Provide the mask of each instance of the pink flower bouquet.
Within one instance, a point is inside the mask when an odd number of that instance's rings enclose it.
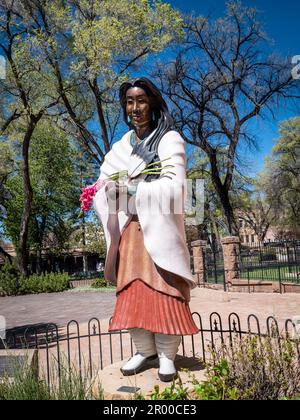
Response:
[[[116,181],[121,178],[127,178],[128,182],[133,177],[129,177],[127,169],[113,174],[107,179],[99,179],[93,184],[82,189],[82,194],[80,195],[81,207],[81,211],[79,217],[82,217],[84,213],[87,213],[91,209],[92,201],[98,190],[101,188],[110,180]],[[145,169],[138,174],[160,174],[162,167],[156,167],[156,165],[166,160],[170,159],[170,158],[160,161],[156,162],[146,165]],[[172,167],[172,165],[167,165],[163,168]]]
[[[104,179],[102,180],[98,179],[93,185],[82,188],[82,194],[80,195],[81,207],[81,211],[79,217],[83,217],[83,213],[88,213],[91,208],[92,201],[97,191],[108,181]]]

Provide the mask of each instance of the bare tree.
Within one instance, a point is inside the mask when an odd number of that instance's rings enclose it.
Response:
[[[274,116],[274,108],[284,100],[300,99],[296,84],[291,75],[291,65],[289,61],[273,55],[267,55],[266,46],[267,40],[257,19],[257,12],[253,9],[244,7],[238,2],[228,3],[227,13],[225,17],[212,22],[208,19],[201,17],[192,17],[187,19],[185,41],[173,62],[169,65],[158,65],[156,73],[162,89],[171,101],[176,128],[182,135],[186,142],[202,149],[209,159],[211,179],[221,203],[230,234],[238,235],[238,229],[230,196],[235,170],[237,169],[239,152],[242,145],[254,146],[255,140],[248,125],[252,119],[270,114]],[[224,148],[226,152],[226,160],[225,171],[219,161],[219,150],[222,150],[222,160]]]
[[[274,214],[272,214],[272,205],[268,204],[261,199],[261,197],[257,197],[249,203],[248,207],[238,212],[239,219],[245,221],[247,225],[254,231],[257,236],[260,243],[264,242],[265,237],[271,224],[274,219]]]

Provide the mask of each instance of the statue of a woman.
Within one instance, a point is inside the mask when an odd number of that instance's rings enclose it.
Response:
[[[171,130],[172,121],[166,104],[160,92],[152,82],[145,78],[139,78],[129,83],[123,83],[120,88],[120,100],[126,122],[130,129],[112,148],[106,155],[101,170],[99,179],[104,180],[114,173],[127,170],[130,182],[112,181],[100,188],[94,198],[94,207],[102,222],[107,242],[107,255],[104,274],[107,280],[117,285],[117,300],[109,331],[128,329],[138,352],[121,368],[123,375],[131,375],[140,371],[148,359],[159,358],[159,376],[162,381],[171,381],[177,374],[174,361],[182,336],[199,332],[192,318],[188,303],[190,299],[190,289],[196,287],[190,269],[190,258],[187,246],[184,227],[185,169],[185,150],[184,141],[177,131]],[[125,208],[121,208],[121,197],[125,189],[129,205]],[[159,176],[155,170],[145,175],[142,170],[147,164],[149,168],[160,168]],[[116,193],[116,203],[111,199]]]

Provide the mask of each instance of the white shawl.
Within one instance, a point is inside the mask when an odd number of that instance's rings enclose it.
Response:
[[[152,259],[158,266],[183,278],[191,288],[197,287],[190,269],[190,257],[186,241],[184,222],[184,202],[186,194],[186,162],[184,141],[177,131],[169,131],[160,141],[158,149],[159,160],[169,159],[162,163],[161,177],[151,182],[140,182],[137,187],[135,204],[137,213],[144,236],[144,245]],[[105,187],[102,187],[95,196],[93,202],[94,208],[103,225],[107,246],[107,254],[104,273],[107,280],[116,284],[116,264],[119,242],[122,232],[131,219],[131,214],[122,210],[112,211]],[[129,169],[132,149],[130,142],[131,130],[117,142],[113,146],[110,152],[106,154],[104,162],[100,169],[100,179],[106,179],[112,174],[119,171]],[[166,168],[166,165],[172,165],[172,168]]]

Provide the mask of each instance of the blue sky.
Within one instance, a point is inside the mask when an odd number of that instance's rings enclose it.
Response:
[[[241,2],[245,5],[257,8],[260,15],[260,19],[263,23],[265,31],[273,41],[274,50],[285,56],[290,55],[300,55],[299,17],[300,15],[300,0],[287,0],[283,1],[271,0],[244,0]],[[255,173],[261,170],[264,164],[264,157],[270,153],[275,140],[278,135],[278,122],[297,115],[295,110],[291,109],[281,109],[276,115],[276,120],[258,121],[253,123],[253,129],[258,139],[259,150],[249,157],[251,160],[251,170]],[[168,0],[168,3],[174,7],[184,12],[194,12],[205,15],[209,14],[213,17],[218,17],[224,14],[226,7],[226,0],[208,0],[204,1],[196,0]]]

